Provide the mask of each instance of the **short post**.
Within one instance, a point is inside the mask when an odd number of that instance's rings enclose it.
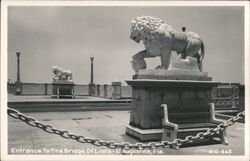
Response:
[[[22,93],[22,82],[20,80],[20,51],[18,51],[16,52],[17,60],[17,81],[15,83],[16,89],[15,87],[16,91],[15,89],[15,95],[21,95]]]
[[[60,92],[58,87],[57,90],[57,99],[59,99],[59,97],[60,93],[58,92]]]
[[[73,87],[71,90],[72,99],[74,99],[75,98],[74,89]]]
[[[112,99],[121,99],[121,82],[112,82],[113,91],[112,94]]]
[[[100,96],[100,84],[97,84],[96,88],[97,86],[97,96]]]
[[[108,94],[107,90],[107,86],[109,85],[105,84],[103,86],[104,90],[103,88],[104,92],[104,96],[105,98],[109,96],[108,95],[107,92]]]
[[[239,85],[239,101],[238,99],[239,103],[238,105],[239,109],[239,112],[241,112],[245,110],[245,85]],[[240,118],[239,122],[245,122],[245,117],[241,119]]]

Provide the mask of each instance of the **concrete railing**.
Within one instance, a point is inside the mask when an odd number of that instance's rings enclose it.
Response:
[[[94,85],[94,92],[95,94],[93,96],[116,99],[131,98],[132,94],[132,90],[130,86],[121,86],[121,82],[117,83],[117,82],[111,85],[106,84],[102,85],[98,84]],[[21,95],[52,95],[52,84],[44,83],[21,83]],[[77,96],[88,96],[89,94],[89,85],[85,85],[77,84],[74,87],[74,94]],[[8,83],[8,93],[15,94],[16,94],[16,84],[14,83]]]
[[[8,83],[7,87],[8,93],[15,94],[16,92],[16,87],[15,83]]]
[[[74,87],[74,94],[77,95],[81,96],[88,95],[88,87],[89,89],[88,85],[82,85],[76,84]]]
[[[132,90],[131,86],[124,86],[119,82],[112,82],[111,86],[107,84],[102,85],[98,84],[94,85],[94,90],[95,94],[93,96],[108,98],[117,99],[131,98],[132,96]],[[211,102],[215,103],[215,105],[219,105],[221,104],[225,105],[229,105],[233,104],[240,107],[244,107],[244,85],[240,85],[235,87],[234,85],[232,89],[226,89],[226,93],[227,91],[229,93],[227,97],[224,97],[218,96],[218,91],[215,87],[212,91]],[[52,85],[47,83],[21,83],[21,95],[51,95],[52,93]],[[89,94],[89,85],[77,84],[74,87],[74,92],[76,96],[88,96]],[[16,94],[16,83],[12,83],[8,82],[7,89],[8,87],[8,93],[15,94]],[[234,97],[230,96],[230,90],[234,90],[233,94],[237,93]],[[219,94],[221,94],[222,90],[220,89]]]
[[[22,83],[22,95],[44,95],[48,94],[48,84],[44,83]]]

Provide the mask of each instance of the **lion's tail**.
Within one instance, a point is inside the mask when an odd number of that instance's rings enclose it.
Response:
[[[203,42],[201,39],[201,51],[199,59],[199,68],[201,72],[202,70],[202,63],[205,53],[205,47]]]

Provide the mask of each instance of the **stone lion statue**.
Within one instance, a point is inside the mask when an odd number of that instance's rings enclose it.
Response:
[[[145,46],[145,50],[139,52],[132,57],[132,65],[134,70],[137,71],[140,69],[146,69],[146,63],[144,58],[161,57],[161,65],[157,66],[156,69],[168,69],[170,64],[171,52],[174,51],[178,53],[182,59],[185,59],[187,56],[196,58],[199,66],[199,70],[202,71],[202,61],[205,53],[204,48],[204,44],[200,37],[196,33],[192,32],[181,32],[174,30],[170,25],[166,24],[163,20],[149,16],[144,16],[135,18],[131,22],[131,33],[130,38],[138,43],[142,40]]]
[[[69,70],[65,70],[57,66],[52,66],[52,71],[55,75],[54,74],[53,81],[56,82],[57,80],[72,81],[72,72]]]

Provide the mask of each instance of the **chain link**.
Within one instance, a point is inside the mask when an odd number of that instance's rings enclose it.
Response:
[[[160,143],[156,142],[151,142],[146,144],[144,143],[139,143],[131,144],[127,142],[117,143],[113,141],[104,141],[97,138],[90,138],[79,135],[73,134],[66,130],[60,130],[50,125],[42,123],[38,121],[31,117],[25,115],[20,112],[19,111],[12,108],[8,108],[7,111],[8,115],[16,119],[18,119],[33,127],[37,127],[43,130],[48,133],[52,134],[56,134],[64,138],[69,139],[76,140],[77,142],[84,143],[88,143],[97,146],[105,146],[111,149],[121,148],[122,149],[138,149],[140,150],[145,149],[149,149],[166,148],[170,148],[174,146],[179,146],[187,143],[191,143],[197,140],[201,140],[212,136],[221,131],[222,131],[229,126],[231,126],[238,120],[244,117],[245,115],[245,111],[238,113],[236,116],[229,119],[227,121],[220,124],[216,127],[214,128],[210,128],[205,132],[200,132],[193,136],[193,135],[186,136],[185,139],[176,139],[172,142],[168,141],[161,141]]]

